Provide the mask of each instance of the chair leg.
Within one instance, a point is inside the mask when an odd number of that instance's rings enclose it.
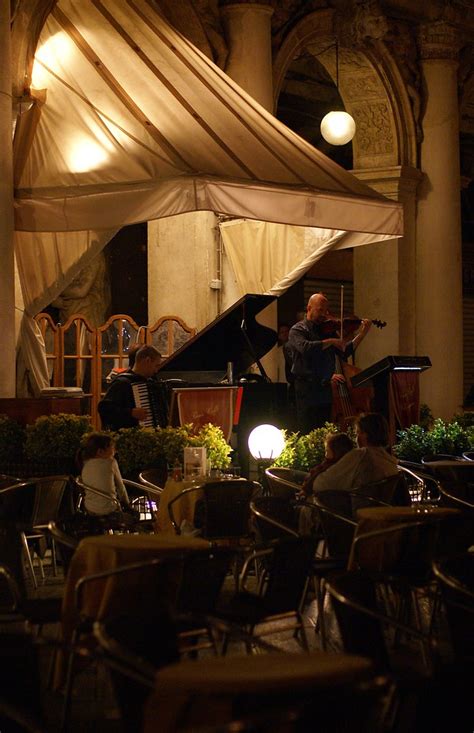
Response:
[[[319,633],[321,641],[321,647],[323,651],[327,651],[327,641],[326,626],[324,612],[324,603],[326,594],[325,587],[325,581],[323,577],[318,580],[315,576],[315,588],[317,603],[317,608],[318,614],[315,626],[315,633]]]
[[[74,667],[76,654],[75,653],[75,649],[79,636],[76,629],[73,633],[71,640],[71,645],[67,662],[66,677],[64,688],[64,698],[61,723],[60,728],[60,733],[67,733],[69,727],[69,723],[72,701],[72,695],[74,679]]]
[[[26,558],[31,574],[33,582],[35,589],[37,589],[38,585],[35,573],[31,554],[27,539],[25,533],[21,531],[21,539]]]
[[[56,544],[53,536],[51,539],[51,550],[52,562],[53,574],[55,578],[57,575],[57,561],[56,548]]]
[[[304,651],[309,653],[309,648],[308,641],[304,624],[304,619],[301,613],[299,611],[297,614],[297,618],[299,625],[299,627],[295,629],[295,637],[297,637],[299,631],[301,636],[301,644]]]
[[[38,564],[40,569],[41,577],[44,582],[45,579],[44,566],[41,557],[38,556]]]

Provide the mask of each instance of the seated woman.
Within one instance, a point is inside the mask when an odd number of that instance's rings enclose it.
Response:
[[[313,495],[313,484],[316,478],[334,465],[354,447],[351,438],[345,433],[328,433],[325,440],[325,460],[311,469],[303,484],[300,498],[306,498],[311,504]],[[299,534],[310,534],[317,530],[317,523],[315,526],[313,513],[307,505],[300,508],[298,526]]]
[[[334,489],[350,491],[366,485],[398,474],[398,460],[390,454],[389,443],[389,430],[387,421],[383,415],[376,413],[368,413],[358,417],[355,424],[356,429],[357,447],[348,452],[337,464],[330,467],[314,479],[312,489],[314,493],[328,489]]]
[[[345,433],[328,433],[325,440],[325,460],[311,469],[303,484],[302,491],[303,495],[307,497],[311,495],[313,491],[313,485],[315,478],[332,466],[354,447],[351,438]]]
[[[135,519],[132,514],[125,514],[120,509],[120,504],[123,508],[131,510],[129,499],[115,456],[115,444],[111,435],[104,433],[91,433],[81,451],[81,456],[83,463],[81,474],[81,479],[84,484],[100,491],[101,495],[86,490],[84,500],[85,508],[89,514],[102,517],[107,516],[113,519],[123,520],[127,525],[133,523]]]

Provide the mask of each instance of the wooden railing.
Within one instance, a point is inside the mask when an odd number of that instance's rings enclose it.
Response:
[[[72,314],[65,324],[55,324],[48,313],[40,313],[35,317],[44,338],[51,386],[81,387],[86,397],[90,399],[90,413],[94,427],[99,427],[97,405],[107,388],[107,377],[113,368],[128,367],[128,349],[136,343],[154,345],[165,358],[173,353],[195,334],[195,330],[186,325],[178,316],[164,316],[151,326],[140,326],[128,315],[120,314],[111,316],[101,327],[92,327],[82,314]]]

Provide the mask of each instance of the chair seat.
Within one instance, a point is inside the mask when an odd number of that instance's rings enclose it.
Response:
[[[20,613],[34,625],[40,625],[59,622],[61,618],[62,597],[53,597],[51,598],[25,599],[21,604]]]
[[[265,599],[260,597],[253,593],[242,591],[235,595],[228,603],[217,608],[216,615],[228,621],[253,625],[258,623],[262,620],[270,615],[275,615],[277,612],[266,603]]]

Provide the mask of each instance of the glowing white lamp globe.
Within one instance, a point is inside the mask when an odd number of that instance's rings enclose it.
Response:
[[[351,115],[343,111],[331,111],[322,119],[320,127],[323,138],[329,143],[333,145],[343,145],[350,141],[354,136],[356,129],[356,125],[354,120]]]
[[[267,424],[263,424],[253,429],[250,434],[248,440],[248,446],[251,454],[256,461],[275,459],[281,454],[285,445],[285,440],[282,431],[274,426]]]

